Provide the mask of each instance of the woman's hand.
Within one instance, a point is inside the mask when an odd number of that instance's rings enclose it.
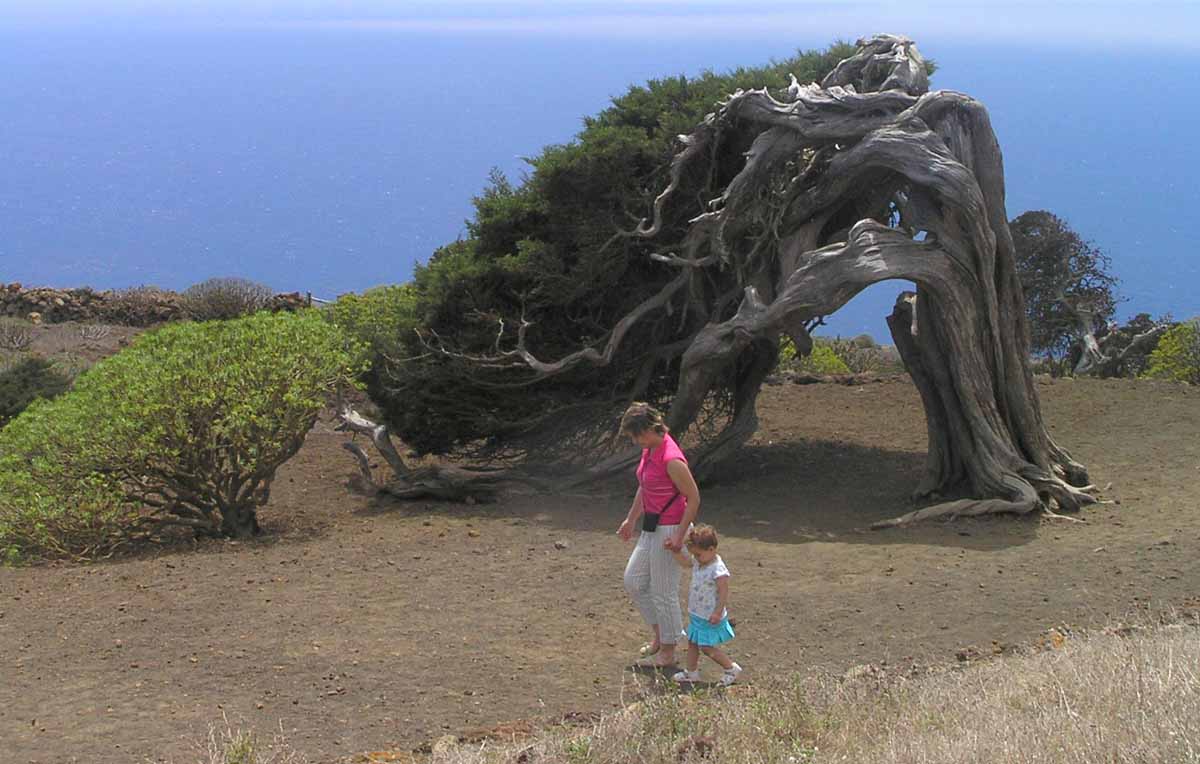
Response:
[[[630,541],[633,536],[633,524],[627,517],[620,525],[616,533],[623,541]]]
[[[687,531],[687,526],[680,525],[679,530],[676,530],[671,536],[664,540],[663,547],[673,552],[680,552],[683,547],[685,538]]]

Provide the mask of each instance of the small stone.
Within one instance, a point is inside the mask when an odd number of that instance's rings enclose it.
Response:
[[[569,543],[564,540],[559,540],[554,542],[554,548],[560,550],[564,550],[569,547]]]
[[[480,536],[480,532],[478,530],[472,529],[469,530],[467,535],[472,538],[477,538]]]
[[[432,756],[436,758],[443,758],[447,757],[455,751],[459,746],[458,738],[453,735],[443,735],[432,744],[431,751]]]

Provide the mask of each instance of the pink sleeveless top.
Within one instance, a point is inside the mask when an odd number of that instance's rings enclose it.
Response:
[[[648,512],[662,514],[659,523],[663,525],[675,525],[681,521],[687,506],[687,498],[681,493],[675,496],[677,490],[666,469],[668,462],[677,458],[687,464],[687,460],[682,451],[670,435],[665,434],[663,444],[654,449],[644,449],[636,473],[642,493],[643,509]]]

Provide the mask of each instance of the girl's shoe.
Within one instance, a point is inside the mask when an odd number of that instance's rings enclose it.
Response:
[[[735,683],[743,670],[741,666],[735,662],[734,662],[731,668],[724,671],[720,680],[720,684],[724,686],[729,686]]]
[[[689,671],[685,670],[677,673],[672,676],[673,681],[680,683],[698,683],[701,679],[701,673],[699,670]]]

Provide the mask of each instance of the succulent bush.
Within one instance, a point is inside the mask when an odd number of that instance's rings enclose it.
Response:
[[[313,310],[295,314],[261,314],[234,321],[172,324],[140,336],[127,350],[98,363],[78,378],[74,389],[52,401],[37,401],[0,432],[0,552],[10,557],[83,556],[105,553],[138,534],[167,525],[186,526],[201,535],[247,536],[258,532],[257,509],[266,503],[276,469],[297,451],[329,396],[340,386],[354,384],[363,367],[364,349]]]
[[[1149,355],[1149,365],[1143,376],[1151,378],[1166,379],[1193,384],[1200,384],[1200,318],[1180,324],[1169,330],[1162,336],[1153,352]]]

